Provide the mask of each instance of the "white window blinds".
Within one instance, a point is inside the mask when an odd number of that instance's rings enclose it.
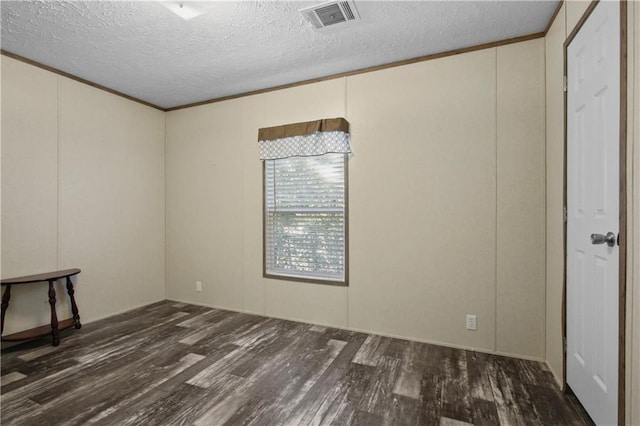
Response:
[[[342,283],[346,282],[346,175],[346,154],[337,154],[331,153],[312,157],[293,157],[264,161],[265,209],[265,276],[273,275],[311,280],[333,281]]]

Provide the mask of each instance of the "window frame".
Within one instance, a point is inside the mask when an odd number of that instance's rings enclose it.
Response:
[[[266,200],[267,191],[266,172],[266,161],[278,161],[276,160],[268,160],[262,161],[262,226],[263,230],[262,235],[262,254],[263,278],[326,285],[347,287],[349,284],[349,179],[348,158],[349,154],[343,153],[344,161],[344,202],[345,206],[344,211],[344,280],[337,280],[308,277],[304,277],[276,274],[267,272],[267,252],[266,241],[267,223]]]

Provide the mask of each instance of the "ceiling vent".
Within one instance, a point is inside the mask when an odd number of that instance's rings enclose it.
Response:
[[[324,32],[330,30],[335,30],[344,28],[346,23],[353,23],[360,20],[357,10],[353,1],[333,1],[317,5],[299,10],[303,16],[316,30]]]

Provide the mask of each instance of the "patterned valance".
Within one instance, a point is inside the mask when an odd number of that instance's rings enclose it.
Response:
[[[331,153],[350,153],[349,132],[349,123],[343,118],[335,118],[264,128],[259,130],[258,138],[260,146],[260,160],[280,159],[292,157],[315,156]]]

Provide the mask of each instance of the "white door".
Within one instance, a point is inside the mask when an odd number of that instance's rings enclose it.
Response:
[[[567,48],[567,382],[592,418],[598,425],[616,425],[618,416],[618,339],[619,297],[618,282],[619,250],[617,239],[619,228],[620,31],[620,4],[616,1],[601,1]]]

